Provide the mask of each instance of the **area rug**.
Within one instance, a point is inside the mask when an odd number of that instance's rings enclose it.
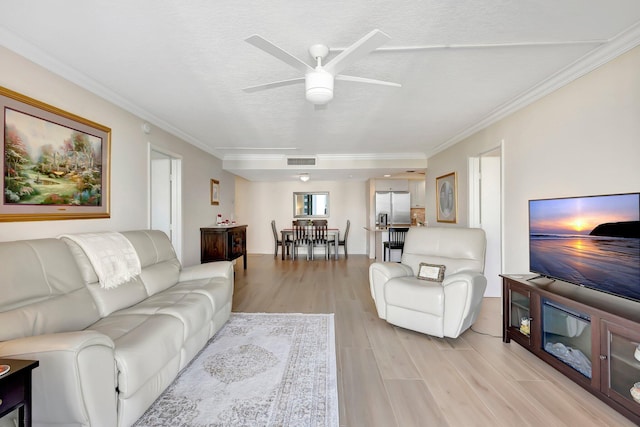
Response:
[[[333,314],[260,314],[232,313],[230,319],[138,421],[135,427],[168,426],[210,427],[221,426],[281,426],[338,427],[338,407]]]

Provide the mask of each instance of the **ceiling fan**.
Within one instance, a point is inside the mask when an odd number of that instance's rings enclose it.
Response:
[[[329,54],[329,49],[326,45],[318,44],[312,45],[309,49],[309,53],[316,63],[315,68],[272,43],[259,35],[249,36],[245,41],[277,58],[305,74],[303,77],[273,82],[244,88],[244,92],[252,92],[296,84],[304,82],[305,86],[306,99],[317,106],[323,106],[333,99],[334,80],[338,80],[362,83],[401,87],[401,85],[397,83],[340,74],[342,70],[354,62],[360,59],[386,42],[391,38],[385,33],[377,29],[372,31],[344,50],[326,64],[321,63]]]

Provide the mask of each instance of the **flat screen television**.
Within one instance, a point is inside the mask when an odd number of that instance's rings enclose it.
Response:
[[[529,251],[530,271],[544,277],[560,280],[633,300],[640,301],[640,193],[621,194],[532,200],[529,201]]]

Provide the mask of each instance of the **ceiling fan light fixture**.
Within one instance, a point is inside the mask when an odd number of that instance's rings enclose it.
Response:
[[[302,182],[306,182],[309,181],[310,178],[308,174],[301,174],[299,177],[299,178]]]
[[[310,102],[316,105],[322,105],[327,103],[333,99],[333,94],[334,80],[333,75],[321,69],[317,69],[306,74],[305,81],[306,99]]]

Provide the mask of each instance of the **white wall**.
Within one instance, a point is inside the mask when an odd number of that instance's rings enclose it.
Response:
[[[429,159],[427,178],[427,202],[432,208],[427,208],[429,224],[435,224],[435,177],[454,171],[458,172],[458,204],[460,220],[456,226],[468,225],[467,158],[497,146],[503,139],[504,185],[503,211],[505,260],[504,273],[520,273],[528,271],[528,199],[633,192],[640,191],[640,46],[616,59],[510,116]]]
[[[305,183],[299,182],[251,182],[237,177],[236,182],[236,210],[238,223],[247,224],[247,252],[261,254],[273,253],[274,247],[274,239],[270,224],[271,220],[275,220],[278,230],[290,226],[293,219],[293,192],[301,192],[328,191],[330,195],[330,215],[328,219],[329,227],[339,228],[342,236],[348,220],[352,221],[348,239],[348,250],[350,254],[365,254],[367,233],[364,229],[367,218],[367,205],[366,190],[368,183],[361,181],[309,181]]]
[[[198,264],[200,259],[199,227],[211,225],[218,211],[232,212],[234,208],[234,175],[222,171],[221,160],[155,127],[148,136],[141,131],[143,120],[78,86],[51,73],[7,49],[0,47],[0,62],[2,69],[0,76],[0,85],[30,97],[111,128],[111,219],[17,222],[0,222],[0,241],[6,241],[33,238],[55,237],[60,234],[111,230],[118,231],[148,228],[148,142],[182,156],[183,161],[183,263],[187,265]],[[209,183],[210,178],[219,179],[221,184],[221,206],[210,206]]]

